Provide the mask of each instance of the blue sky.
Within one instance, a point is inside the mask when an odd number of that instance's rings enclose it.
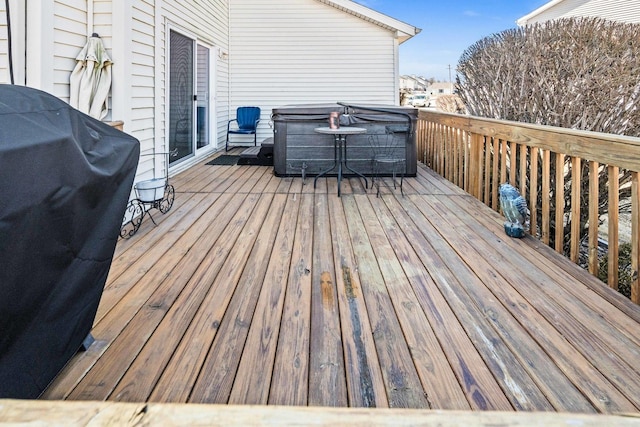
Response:
[[[449,77],[448,65],[451,65],[451,75],[455,80],[455,68],[461,55],[466,48],[482,38],[516,26],[516,20],[550,1],[548,0],[366,0],[356,0],[356,2],[397,19],[422,29],[421,33],[400,46],[400,74],[420,75],[427,78],[434,77],[439,80],[448,81]]]

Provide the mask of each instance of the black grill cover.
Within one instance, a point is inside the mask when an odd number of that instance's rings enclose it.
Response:
[[[129,197],[139,157],[139,144],[138,140],[76,110],[58,98],[38,90],[18,86],[0,85],[0,398],[34,398],[39,396],[49,383],[81,346],[91,328],[113,256],[125,207]]]

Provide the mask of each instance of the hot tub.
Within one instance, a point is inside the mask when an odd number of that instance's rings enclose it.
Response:
[[[366,175],[372,174],[372,151],[369,136],[376,134],[385,134],[391,130],[399,137],[405,140],[403,153],[406,167],[405,176],[415,176],[417,171],[416,127],[418,110],[414,108],[383,105],[354,105],[338,103],[330,104],[292,105],[275,108],[271,111],[274,125],[274,173],[278,176],[299,176],[303,173],[313,176],[330,167],[334,161],[334,144],[332,135],[322,135],[315,132],[315,128],[329,126],[328,119],[331,112],[340,112],[340,126],[354,126],[367,129],[366,134],[348,136],[347,145],[347,158],[350,167]]]

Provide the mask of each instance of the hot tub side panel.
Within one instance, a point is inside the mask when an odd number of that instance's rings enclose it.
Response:
[[[394,135],[402,141],[395,149],[394,155],[404,158],[406,167],[403,173],[407,176],[415,176],[417,171],[416,118],[412,117],[411,128],[406,115],[360,110],[347,114],[348,109],[342,106],[300,107],[292,106],[273,110],[274,134],[274,173],[278,176],[301,176],[304,168],[306,175],[316,175],[333,165],[335,156],[334,139],[332,135],[319,134],[313,129],[328,126],[328,119],[330,111],[339,111],[341,115],[341,126],[352,126],[365,128],[368,133],[347,136],[347,160],[350,167],[366,175],[373,174],[373,151],[370,139],[371,135],[385,135],[388,128],[406,128],[407,132],[401,132]],[[385,164],[379,172],[382,176],[392,174],[392,167]],[[336,175],[335,171],[327,175]],[[416,111],[410,108],[410,112]]]

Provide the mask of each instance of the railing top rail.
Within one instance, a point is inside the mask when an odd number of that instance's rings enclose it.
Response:
[[[640,172],[640,138],[635,137],[572,129],[471,116],[452,113],[446,113],[421,110],[419,114],[419,119],[460,129],[477,134],[509,141],[581,158]]]

